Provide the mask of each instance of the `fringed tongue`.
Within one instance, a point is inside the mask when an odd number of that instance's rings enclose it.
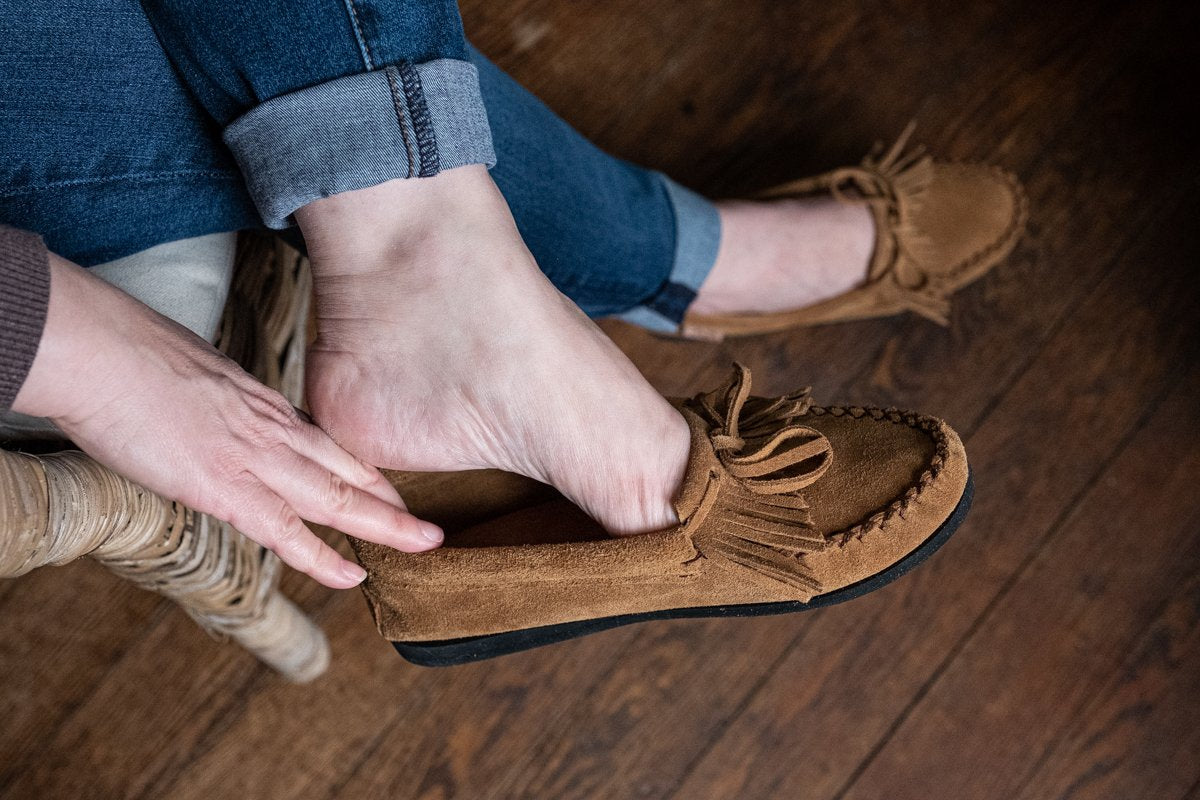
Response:
[[[920,265],[928,260],[931,244],[913,222],[923,203],[927,189],[933,178],[933,159],[919,146],[907,147],[916,125],[911,121],[892,147],[884,151],[882,143],[877,143],[859,166],[842,168],[829,173],[830,191],[835,198],[847,202],[871,200],[885,202],[888,221],[886,233],[890,233],[890,254],[874,261],[869,279],[873,282],[886,279],[894,299],[908,309],[942,325],[948,324],[949,302],[930,282]]]
[[[830,443],[820,432],[795,422],[811,406],[808,389],[772,400],[750,396],[751,371],[737,363],[728,388],[697,396],[692,405],[714,426],[709,434],[715,452],[732,480],[721,481],[714,475],[694,521],[698,526],[718,501],[717,491],[720,486],[720,513],[727,518],[711,532],[696,537],[696,547],[706,556],[719,556],[801,590],[806,598],[819,591],[821,586],[799,556],[825,548],[826,539],[814,530],[808,506],[798,492],[818,480],[830,466],[833,456]]]

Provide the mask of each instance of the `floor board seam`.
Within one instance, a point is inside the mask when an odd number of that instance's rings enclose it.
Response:
[[[720,741],[723,730],[742,715],[791,653],[802,644],[812,627],[810,623],[784,647],[781,652],[751,687],[731,712],[721,720],[715,732],[689,761],[667,793],[660,796],[660,800],[670,800],[677,797],[680,790],[695,769]]]
[[[195,744],[180,761],[184,766],[184,770],[178,770],[175,775],[168,775],[170,767],[165,765],[146,785],[145,791],[138,796],[136,800],[164,797],[175,787],[186,768],[214,750],[221,740],[221,734],[214,733],[220,729],[229,730],[240,714],[230,713],[235,709],[244,711],[252,694],[265,681],[277,675],[260,662],[256,662],[226,695],[228,700],[196,737]],[[319,623],[337,596],[332,593],[315,608],[306,612],[315,623]],[[159,788],[156,784],[165,779],[166,783]],[[211,742],[207,741],[214,736],[218,737]]]
[[[1065,739],[1064,734],[1079,726],[1079,721],[1088,718],[1092,710],[1102,705],[1107,698],[1105,692],[1111,685],[1112,681],[1111,677],[1100,685],[1099,691],[1094,696],[1082,698],[1078,706],[1050,741],[1051,746],[1046,748],[1030,768],[1027,775],[1012,789],[1011,798],[1022,798],[1026,789],[1039,777],[1038,773],[1059,750]],[[1121,658],[1115,671],[1120,672],[1130,653],[1135,653],[1142,649],[1148,637],[1153,635],[1153,631],[1145,630],[1134,636],[1125,658]],[[1148,617],[1152,620],[1159,620],[1175,599],[1176,595],[1175,591],[1167,591]],[[1190,551],[1195,551],[1193,555],[1200,554],[1200,537],[1192,541]],[[1184,577],[1180,578],[1180,584],[1186,586],[1194,577]]]

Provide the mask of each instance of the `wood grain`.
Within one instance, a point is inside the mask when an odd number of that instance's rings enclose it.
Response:
[[[950,796],[988,798],[1011,798],[1032,779],[1031,772],[1086,710],[1093,716],[1092,724],[1102,723],[1105,711],[1091,701],[1122,668],[1124,657],[1154,624],[1165,600],[1170,607],[1180,586],[1196,576],[1200,560],[1200,534],[1196,510],[1172,501],[1194,481],[1200,454],[1192,444],[1200,434],[1200,417],[1193,413],[1200,390],[1200,378],[1174,392],[1082,498],[1072,513],[984,614],[960,646],[952,663],[939,675],[846,794],[846,798]],[[1193,760],[1180,774],[1155,778],[1174,792],[1144,792],[1147,797],[1181,795],[1192,779]],[[1100,756],[1090,766],[1110,769],[1109,760]],[[1200,735],[1188,736],[1190,748],[1200,747]],[[1046,796],[1042,786],[1033,795]]]
[[[1195,668],[1200,658],[1200,577],[1194,571],[1188,579],[1166,587],[1168,596],[1151,623],[1147,623],[1107,682],[1073,718],[1071,726],[1059,735],[1026,781],[1021,797],[1087,798],[1180,797],[1194,778],[1194,765],[1200,762],[1200,739],[1195,722],[1200,718],[1200,670]],[[1194,541],[1190,549],[1179,551],[1180,560],[1193,565],[1200,561]],[[1200,530],[1200,518],[1193,516],[1190,525],[1192,531]]]

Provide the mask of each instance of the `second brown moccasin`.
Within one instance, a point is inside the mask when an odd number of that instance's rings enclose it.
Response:
[[[997,167],[979,164],[935,161],[919,149],[905,149],[914,127],[910,125],[888,152],[874,151],[859,164],[781,185],[760,194],[758,199],[831,195],[846,202],[867,204],[872,214],[877,238],[865,281],[861,286],[810,306],[777,312],[703,315],[688,312],[679,333],[686,338],[711,339],[759,334],[806,326],[914,312],[940,324],[947,324],[951,295],[999,264],[1012,250],[1024,232],[1028,201],[1016,177]]]

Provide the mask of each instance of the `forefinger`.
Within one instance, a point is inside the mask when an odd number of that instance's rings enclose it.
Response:
[[[377,468],[361,460],[340,446],[304,412],[296,409],[302,420],[294,446],[297,452],[327,469],[349,484],[365,490],[381,500],[404,510],[408,510],[399,493]]]
[[[408,552],[424,551],[439,546],[444,538],[440,528],[422,520],[362,489],[349,483],[323,466],[292,451],[282,460],[256,470],[259,480],[282,498],[302,517],[316,523],[327,525],[359,538]]]

